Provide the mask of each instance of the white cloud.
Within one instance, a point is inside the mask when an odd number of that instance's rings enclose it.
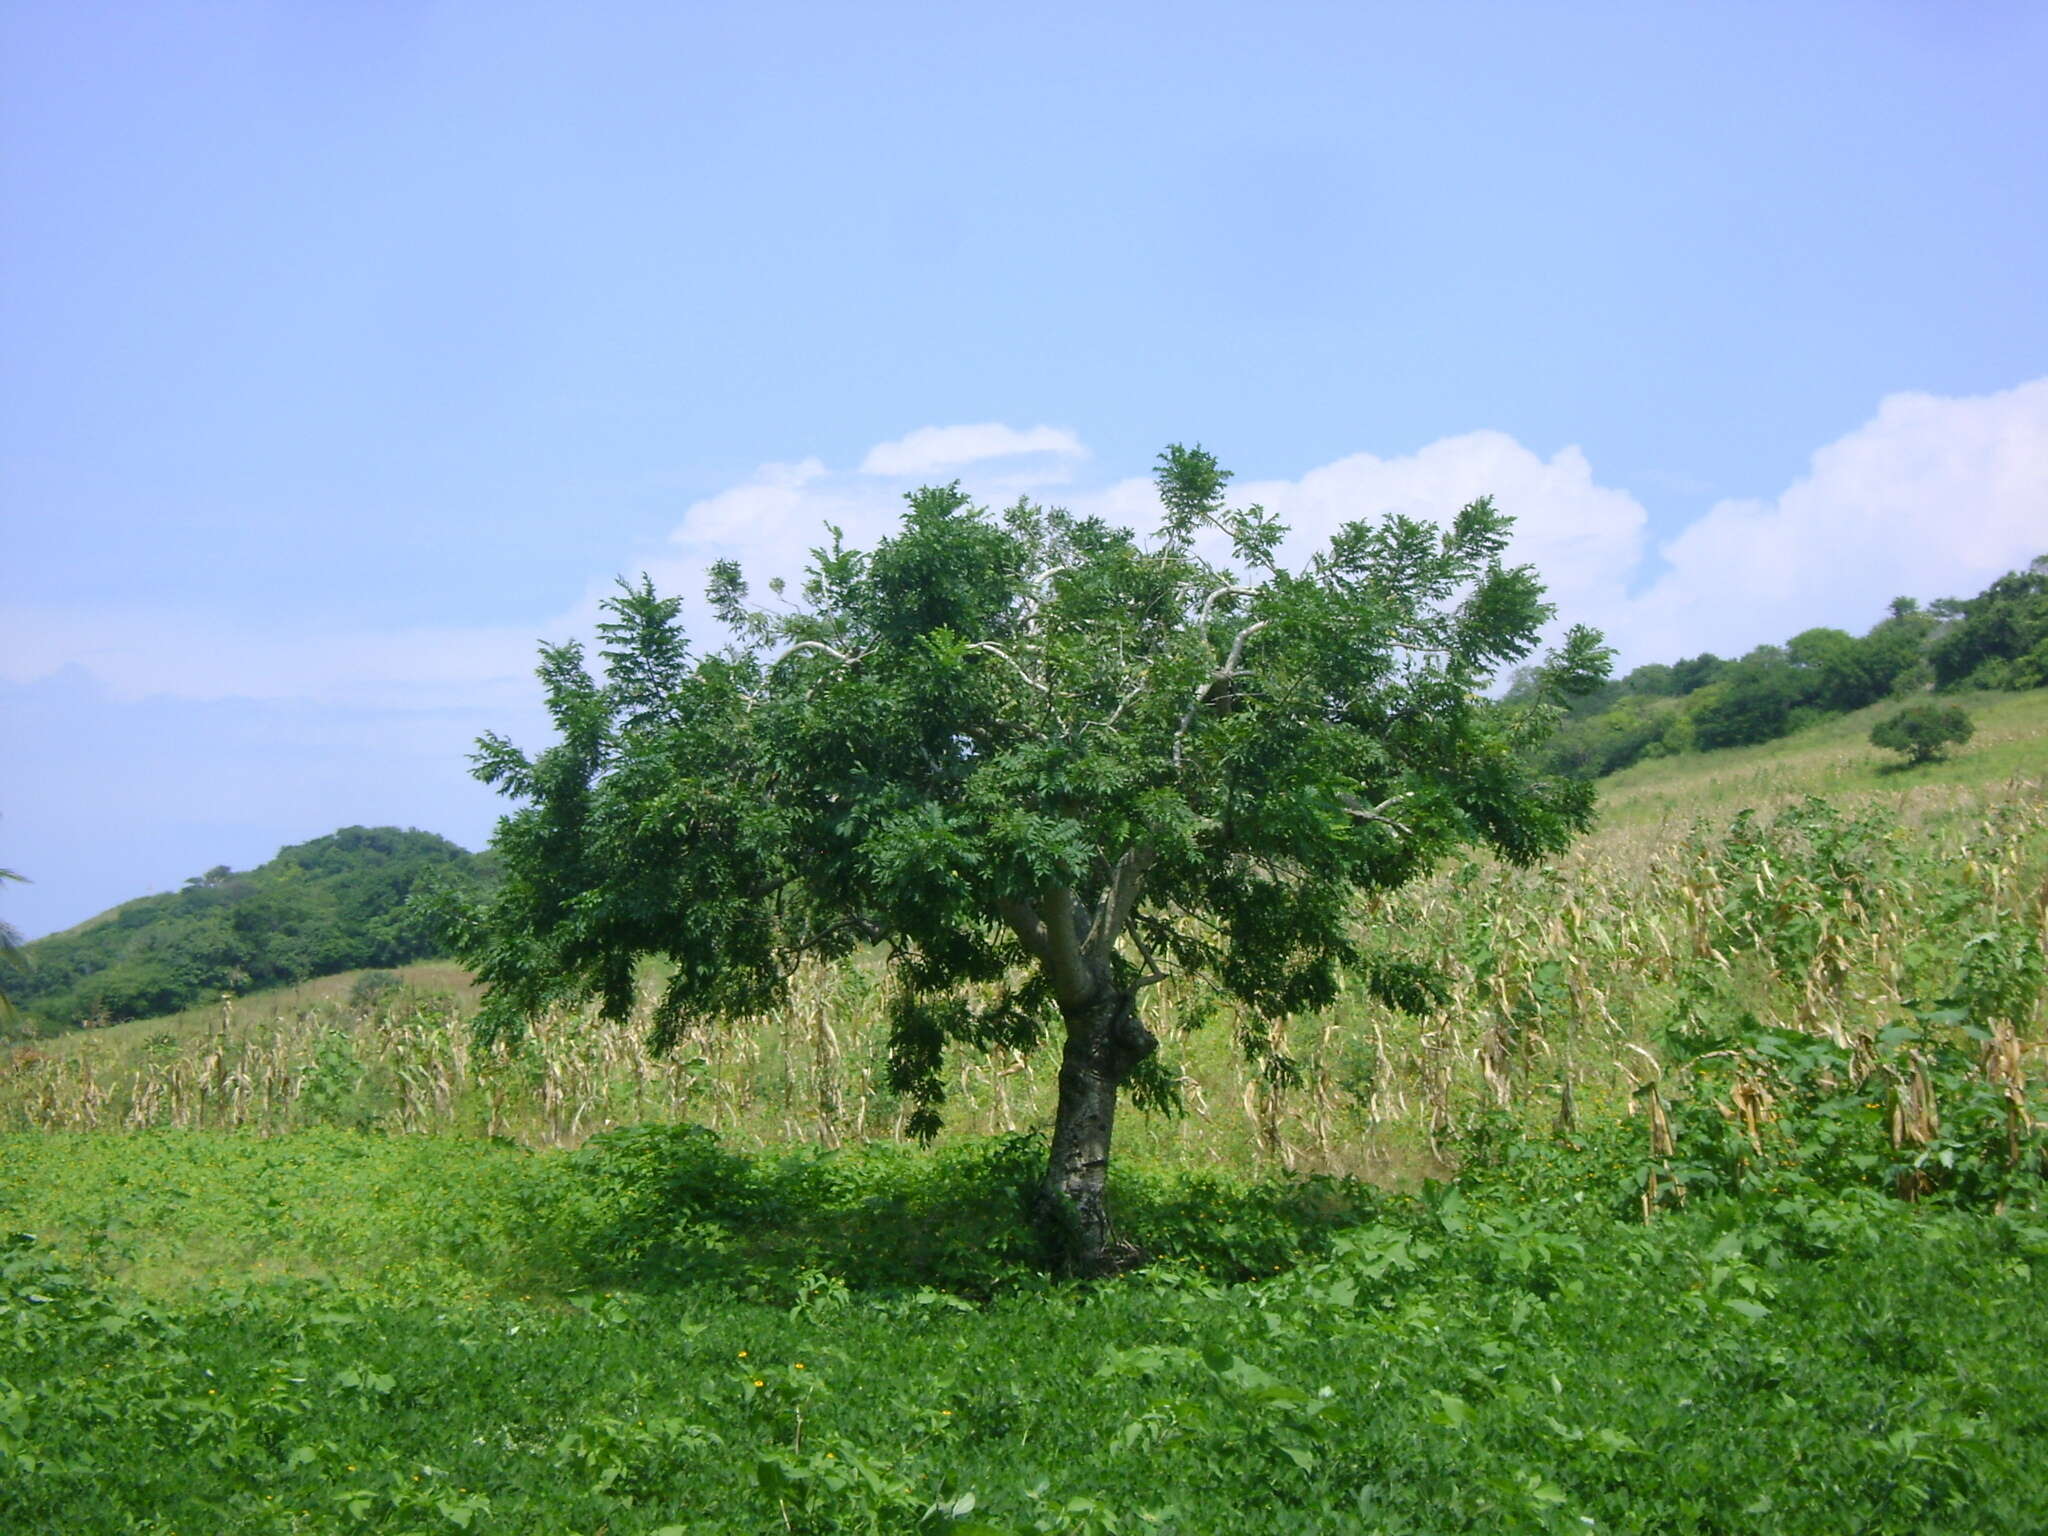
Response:
[[[779,556],[793,546],[799,556],[822,539],[827,522],[844,527],[851,538],[858,534],[867,540],[880,535],[893,520],[899,504],[891,492],[869,484],[849,483],[846,476],[831,474],[819,460],[812,458],[793,463],[772,463],[761,466],[746,482],[689,505],[668,543],[686,551],[711,557]]]
[[[1264,503],[1292,527],[1288,553],[1299,561],[1347,522],[1395,513],[1444,522],[1470,501],[1489,495],[1515,522],[1512,558],[1535,565],[1567,619],[1620,595],[1640,561],[1649,514],[1629,493],[1598,485],[1582,450],[1568,446],[1546,460],[1499,431],[1480,431],[1435,441],[1412,455],[1385,459],[1361,453],[1309,472],[1299,480],[1252,483],[1240,487],[1241,499]]]
[[[1068,459],[1086,458],[1087,450],[1072,432],[1043,425],[1022,431],[997,422],[978,424],[920,428],[901,438],[872,447],[859,467],[862,474],[897,477],[914,476],[986,460],[1031,455],[1047,455]]]
[[[1440,521],[1477,496],[1490,495],[1516,522],[1512,557],[1537,567],[1564,622],[1588,622],[1606,631],[1626,666],[1709,650],[1735,655],[1815,625],[1834,625],[1860,633],[1878,620],[1892,596],[1966,596],[2048,549],[2048,377],[1999,393],[1957,399],[1908,393],[1885,397],[1871,421],[1814,453],[1808,473],[1772,499],[1723,501],[1650,553],[1648,509],[1626,490],[1601,485],[1583,452],[1570,446],[1545,459],[1501,432],[1480,431],[1439,440],[1406,457],[1352,455],[1293,479],[1238,483],[1235,500],[1262,502],[1291,526],[1286,556],[1298,562],[1345,522],[1395,511]],[[1149,483],[1133,478],[1076,502],[1130,526],[1149,527],[1157,511]]]
[[[1807,475],[1771,499],[1724,501],[1650,553],[1648,511],[1630,492],[1603,484],[1575,446],[1544,457],[1496,430],[1446,437],[1406,456],[1355,454],[1289,479],[1237,484],[1238,500],[1264,502],[1293,527],[1287,556],[1298,561],[1344,522],[1395,511],[1441,520],[1475,497],[1490,494],[1517,521],[1513,556],[1539,569],[1564,620],[1597,624],[1620,646],[1623,666],[1711,649],[1731,655],[1819,623],[1867,629],[1893,595],[1964,596],[2048,548],[2048,377],[1998,394],[1956,399],[1906,393],[1885,398],[1871,421],[1815,453]],[[738,559],[764,602],[770,577],[798,580],[828,521],[866,548],[895,527],[905,481],[934,464],[1029,451],[1074,458],[1083,451],[1070,433],[990,426],[923,429],[872,451],[856,473],[810,459],[764,465],[744,482],[688,506],[664,549],[598,555],[562,611],[492,626],[339,633],[250,632],[212,615],[92,611],[15,603],[0,610],[0,677],[22,683],[79,666],[120,697],[300,699],[350,707],[532,711],[535,639],[588,635],[615,572],[647,572],[660,590],[684,596],[687,627],[700,642],[720,643],[700,600],[711,561]],[[1157,524],[1157,499],[1150,479],[1135,476],[1062,496],[1069,506],[1145,531]],[[1035,482],[1008,465],[969,486],[979,499],[996,504]]]
[[[1668,569],[1616,619],[1616,632],[1630,652],[1652,660],[1710,648],[1726,655],[1824,623],[1861,631],[1877,620],[1890,596],[1966,596],[2048,549],[2048,377],[1999,393],[1958,399],[1908,392],[1885,397],[1872,421],[1814,453],[1808,474],[1772,500],[1723,500],[1660,548]]]

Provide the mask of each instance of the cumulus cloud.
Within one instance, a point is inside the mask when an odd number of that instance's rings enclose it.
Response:
[[[745,482],[691,504],[668,539],[672,548],[719,557],[759,556],[777,559],[792,548],[799,554],[820,541],[829,522],[864,540],[880,535],[901,507],[891,490],[830,473],[819,460],[812,458],[796,462],[764,464]]]
[[[1440,521],[1477,496],[1490,495],[1516,522],[1511,558],[1535,565],[1565,621],[1585,621],[1605,630],[1626,666],[1709,650],[1733,655],[1820,624],[1862,631],[1878,620],[1891,596],[1965,596],[2048,549],[2048,378],[2003,392],[1961,399],[1901,393],[1884,398],[1871,421],[1814,453],[1808,473],[1773,498],[1726,500],[1653,548],[1648,510],[1632,492],[1600,483],[1582,450],[1568,446],[1546,459],[1502,432],[1480,431],[1444,438],[1406,456],[1352,455],[1290,479],[1238,483],[1235,500],[1263,503],[1291,526],[1285,556],[1298,563],[1345,522],[1395,512]],[[1076,505],[1129,526],[1150,527],[1157,509],[1150,482],[1133,478],[1075,500]]]
[[[862,474],[895,477],[914,476],[988,460],[1045,454],[1062,459],[1085,459],[1088,451],[1072,432],[1042,425],[1024,431],[998,423],[975,424],[920,428],[901,438],[872,447],[859,467]]]
[[[1648,509],[1629,491],[1605,483],[1576,446],[1543,455],[1495,430],[1449,436],[1406,456],[1351,455],[1292,478],[1235,484],[1236,499],[1265,503],[1293,527],[1286,554],[1298,562],[1344,522],[1395,512],[1441,520],[1482,494],[1517,519],[1513,557],[1539,569],[1563,617],[1606,629],[1626,666],[1710,649],[1732,655],[1819,623],[1867,629],[1894,595],[1963,596],[2048,549],[2048,377],[1999,393],[1962,399],[1903,393],[1885,398],[1870,421],[1814,454],[1807,474],[1771,498],[1726,501],[1653,547]],[[699,601],[713,560],[738,559],[764,602],[770,577],[797,582],[829,522],[865,548],[894,528],[906,489],[932,468],[1036,453],[1061,461],[1052,471],[993,462],[968,488],[991,504],[1027,489],[1047,500],[1059,468],[1086,452],[1070,433],[993,425],[922,429],[871,451],[856,470],[834,469],[814,458],[764,465],[744,481],[689,505],[663,548],[601,556],[560,611],[485,627],[318,634],[247,634],[217,616],[93,612],[16,604],[0,610],[0,679],[24,682],[78,666],[120,697],[305,699],[370,708],[531,707],[534,639],[589,634],[615,571],[647,572],[661,591],[682,594],[692,635],[718,644]],[[1157,525],[1157,497],[1147,477],[1062,489],[1065,504],[1144,531]]]
[[[1861,631],[1877,619],[1890,596],[1970,596],[1994,577],[2048,551],[2048,377],[1996,394],[1956,399],[1906,392],[1885,397],[1872,421],[1814,453],[1808,473],[1772,500],[1725,500],[1660,547],[1666,570],[1613,621],[1618,636],[1645,659],[1707,649],[1734,653],[1820,623]]]
[[[1346,522],[1394,513],[1443,522],[1468,503],[1486,495],[1515,519],[1513,558],[1533,564],[1545,577],[1553,598],[1568,615],[1611,600],[1625,588],[1641,559],[1648,513],[1628,492],[1599,485],[1581,449],[1567,446],[1546,460],[1502,432],[1482,431],[1439,440],[1412,455],[1384,459],[1362,452],[1310,472],[1298,480],[1247,484],[1241,496],[1267,505],[1293,527],[1289,553],[1303,558]]]

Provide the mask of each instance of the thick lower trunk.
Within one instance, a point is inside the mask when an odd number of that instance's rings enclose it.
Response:
[[[1134,992],[1106,986],[1087,1005],[1065,1015],[1066,1032],[1053,1137],[1047,1172],[1038,1192],[1036,1214],[1055,1270],[1074,1276],[1099,1276],[1130,1267],[1144,1257],[1138,1248],[1117,1238],[1108,1210],[1106,1186],[1117,1097],[1122,1084],[1157,1047],[1157,1041],[1138,1019]]]

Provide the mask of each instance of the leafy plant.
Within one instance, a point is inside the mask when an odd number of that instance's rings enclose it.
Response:
[[[1871,730],[1870,740],[1873,745],[1901,753],[1911,763],[1923,763],[1940,759],[1947,745],[1966,743],[1974,733],[1974,725],[1967,712],[1959,705],[1924,702],[1910,705],[1878,722]]]
[[[403,978],[393,971],[381,969],[363,971],[350,986],[348,1001],[351,1007],[362,1009],[373,1008],[403,987]]]

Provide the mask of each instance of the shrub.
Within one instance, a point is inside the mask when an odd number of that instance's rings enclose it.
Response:
[[[1873,745],[1904,754],[1910,763],[1921,763],[1941,758],[1945,744],[1967,742],[1974,733],[1974,724],[1961,706],[1922,703],[1909,706],[1879,722],[1873,728],[1869,738]]]
[[[403,979],[398,973],[388,970],[369,970],[359,975],[351,986],[348,996],[349,1005],[356,1009],[370,1009],[403,986]]]

